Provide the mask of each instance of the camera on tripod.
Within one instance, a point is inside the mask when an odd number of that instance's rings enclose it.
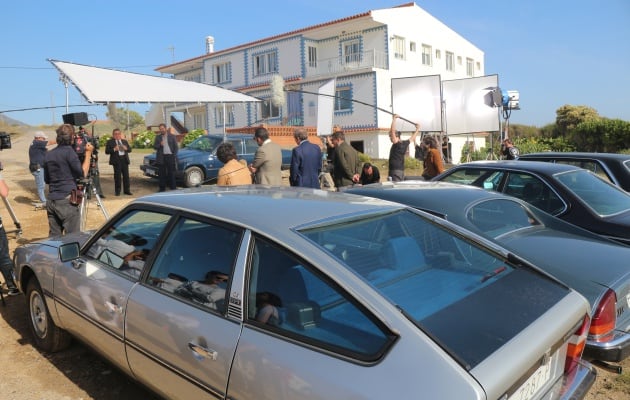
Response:
[[[11,149],[11,137],[9,133],[2,131],[4,132],[0,132],[0,150],[9,149]]]

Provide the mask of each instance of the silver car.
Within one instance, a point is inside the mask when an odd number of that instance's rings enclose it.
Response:
[[[36,344],[45,351],[58,351],[69,345],[71,335],[82,340],[128,374],[165,398],[210,399],[347,399],[405,398],[458,399],[582,399],[596,376],[593,367],[581,359],[589,322],[589,305],[583,297],[540,270],[507,256],[508,251],[451,223],[409,207],[370,198],[310,189],[249,187],[209,187],[156,194],[134,200],[96,232],[64,236],[22,246],[15,251],[16,278],[28,301],[28,316]]]

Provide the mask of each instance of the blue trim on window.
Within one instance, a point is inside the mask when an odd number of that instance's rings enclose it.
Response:
[[[342,84],[336,85],[335,92],[335,96],[339,96],[339,91],[349,91],[350,96],[344,96],[344,98],[348,99],[350,105],[350,109],[336,110],[335,108],[334,115],[337,116],[348,115],[352,114],[354,109],[353,94],[353,83],[348,83],[346,84]],[[340,99],[335,98],[335,103]]]
[[[251,54],[252,70],[252,78],[259,77],[276,73],[279,71],[279,53],[277,47],[270,47],[258,52],[253,53]],[[253,63],[257,57],[268,54],[275,54],[275,64],[273,67],[269,66],[267,71],[263,73],[253,75],[256,72]]]

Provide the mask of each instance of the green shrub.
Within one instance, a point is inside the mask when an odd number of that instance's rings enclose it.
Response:
[[[148,130],[140,133],[136,136],[132,143],[132,148],[152,148],[154,143],[156,134],[152,131]]]
[[[205,134],[205,130],[201,129],[195,129],[190,131],[184,136],[184,137],[182,141],[182,147],[185,147],[200,136],[204,135]]]

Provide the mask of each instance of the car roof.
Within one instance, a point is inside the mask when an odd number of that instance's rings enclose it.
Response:
[[[384,182],[371,184],[354,188],[346,189],[345,192],[370,196],[368,193],[376,191],[380,192],[394,189],[398,194],[404,196],[404,190],[408,189],[410,193],[409,196],[415,196],[415,189],[421,189],[431,192],[431,196],[427,196],[425,205],[432,205],[426,209],[439,211],[445,203],[468,204],[477,200],[491,198],[506,198],[507,196],[500,193],[483,189],[475,186],[458,184],[449,182],[437,181],[431,181],[407,180],[396,182]],[[435,198],[435,204],[432,203]]]
[[[135,199],[131,204],[155,205],[204,215],[238,224],[262,232],[279,235],[289,229],[315,223],[323,223],[330,220],[381,212],[388,212],[405,207],[387,201],[341,193],[312,189],[282,186],[244,185],[242,186],[209,186],[156,193]]]
[[[582,170],[582,168],[576,166],[565,164],[551,163],[543,161],[504,160],[497,160],[493,161],[474,161],[457,165],[448,170],[444,171],[446,175],[452,170],[471,167],[478,168],[508,169],[517,170],[523,170],[548,174],[552,174],[569,171]]]
[[[228,133],[224,135],[222,134],[208,134],[200,136],[201,137],[205,136],[208,137],[220,138],[223,139],[224,137],[229,138],[252,138],[254,134],[242,133]]]
[[[607,153],[587,152],[540,152],[536,153],[521,154],[519,158],[533,157],[556,158],[586,158],[590,159],[611,160],[630,160],[630,154]]]

